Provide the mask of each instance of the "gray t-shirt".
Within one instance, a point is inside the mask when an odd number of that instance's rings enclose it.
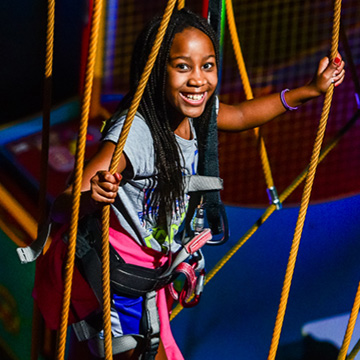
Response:
[[[115,202],[112,207],[121,225],[131,237],[135,239],[138,243],[160,252],[167,252],[169,248],[172,252],[176,252],[181,246],[177,234],[186,214],[186,210],[188,206],[189,196],[185,194],[183,199],[180,198],[172,217],[170,242],[165,228],[158,228],[157,219],[158,208],[149,206],[153,187],[156,183],[155,176],[156,172],[153,139],[145,121],[137,114],[134,119],[124,148],[124,152],[134,171],[130,177],[125,173]],[[198,157],[198,150],[195,130],[191,120],[189,120],[193,139],[187,140],[175,135],[182,154],[180,158],[182,162],[183,175],[193,175],[197,173]],[[119,115],[104,137],[103,141],[117,142],[125,120],[125,115]]]

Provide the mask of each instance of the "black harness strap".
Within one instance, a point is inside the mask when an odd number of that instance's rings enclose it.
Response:
[[[206,141],[199,149],[199,162],[198,171],[200,175],[219,177],[218,146],[217,119],[217,114],[215,104],[214,105],[211,112],[211,116],[208,125]],[[222,239],[208,242],[209,245],[220,245],[227,241],[229,237],[228,222],[224,206],[221,201],[219,191],[212,191],[204,194],[204,200],[206,211],[206,216],[213,235],[217,235],[222,234]],[[208,21],[220,38],[221,25],[222,0],[209,0]],[[193,204],[191,208],[195,208]]]
[[[175,280],[176,274],[172,273],[162,276],[168,270],[168,263],[157,269],[151,269],[131,264],[127,264],[110,244],[110,278],[111,288],[113,292],[120,295],[133,297],[144,296],[149,292],[160,289]],[[76,251],[77,265],[80,272],[90,285],[101,305],[102,302],[101,261],[101,227],[98,216],[94,214],[85,217],[79,221],[78,228]],[[67,233],[64,237],[65,241],[67,240]]]

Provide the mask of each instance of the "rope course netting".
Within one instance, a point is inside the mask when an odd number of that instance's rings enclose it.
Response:
[[[302,151],[297,148],[299,141],[292,143],[291,139],[286,141],[292,147],[292,151],[275,149],[269,151],[275,153],[280,151],[282,160],[286,165],[286,171],[282,171],[286,176],[287,184],[288,177],[296,178],[291,185],[286,188],[280,196],[281,202],[290,196],[300,183],[305,179],[305,188],[302,198],[297,226],[295,231],[293,247],[291,252],[277,319],[268,360],[274,359],[280,335],[282,319],[285,313],[286,303],[291,281],[291,276],[295,266],[296,255],[312,187],[316,169],[318,162],[324,160],[326,155],[335,147],[343,134],[355,123],[354,115],[356,106],[336,109],[335,112],[341,111],[342,116],[336,128],[329,132],[333,139],[321,153],[321,145],[323,140],[333,94],[332,86],[326,95],[318,132],[315,141],[314,149],[309,167],[307,163],[311,153],[307,150]],[[304,18],[300,21],[312,24],[314,19],[309,19],[318,13],[309,8],[314,3],[301,7],[300,3],[292,7],[290,0],[285,7],[281,6],[282,11],[294,12],[295,21],[291,23],[291,43],[287,36],[277,49],[265,46],[268,56],[254,54],[258,51],[264,51],[261,46],[243,51],[247,54],[249,63],[253,60],[252,72],[259,73],[254,78],[256,95],[281,90],[276,87],[284,83],[300,84],[305,76],[309,75],[308,70],[315,68],[308,63],[314,58],[319,59],[319,48],[326,52],[326,40],[330,39],[329,30],[332,26],[328,20],[324,33],[328,32],[322,40],[322,34],[317,31],[312,42],[303,47],[296,44],[302,44],[295,33],[299,26],[298,16],[304,11]],[[67,319],[67,309],[69,308],[72,268],[74,261],[75,241],[77,229],[78,211],[84,152],[87,122],[89,112],[91,93],[91,84],[94,68],[94,63],[99,24],[101,16],[102,1],[94,1],[94,27],[91,32],[88,65],[81,118],[80,133],[78,143],[77,157],[75,169],[75,179],[72,223],[70,228],[69,255],[66,270],[65,292],[61,328],[59,334],[58,359],[63,359],[65,350]],[[244,177],[246,183],[243,187],[239,181],[242,173],[249,173],[248,169],[238,166],[240,153],[246,153],[246,167],[250,162],[259,164],[257,152],[252,158],[249,152],[237,149],[232,143],[231,137],[234,136],[235,143],[243,143],[247,145],[254,140],[244,140],[243,135],[221,135],[220,137],[220,148],[225,140],[232,152],[232,159],[236,158],[236,168],[229,166],[224,166],[226,172],[222,175],[225,179],[225,183],[224,200],[232,199],[232,203],[246,204],[247,200],[243,198],[236,198],[235,193],[246,194],[253,198],[250,202],[254,203],[254,197],[262,204],[263,202],[265,185],[259,185],[260,180],[257,183],[261,195],[255,195],[247,186],[255,183]],[[272,126],[275,135],[266,135],[271,139],[275,138],[280,143],[283,138],[297,134],[301,134],[302,149],[307,149],[309,145],[313,143],[315,134],[314,125],[318,123],[313,119],[321,117],[317,112],[318,104],[306,106],[304,112],[299,112],[297,116],[304,120],[296,119],[290,121],[286,118],[289,114],[284,115],[278,122],[278,126]],[[115,172],[129,129],[154,61],[161,42],[161,37],[173,8],[176,4],[176,0],[170,0],[165,11],[163,22],[158,35],[156,44],[150,57],[140,85],[132,104],[110,168],[110,172]],[[104,265],[103,270],[104,300],[105,358],[111,359],[110,301],[108,243],[109,207],[105,207],[103,213],[103,243]],[[206,283],[212,278],[231,257],[251,236],[257,229],[275,210],[275,206],[271,205],[264,213],[262,221],[258,221],[224,258],[217,265],[210,273],[207,278]],[[237,102],[232,97],[239,94],[239,85],[233,76],[229,78],[228,71],[237,71],[225,61],[224,66],[222,90],[221,97],[228,101]],[[114,87],[114,79],[122,78],[116,71],[113,55],[108,57],[105,50],[105,67],[112,61],[110,74],[105,70],[104,75],[104,91],[112,91],[121,89],[122,84],[116,84],[118,88]],[[354,317],[359,308],[359,297],[357,293],[347,332],[344,339],[344,344],[339,355],[339,360],[345,359],[348,343],[354,324]],[[333,40],[330,57],[334,58],[337,53],[341,2],[337,0],[335,8],[335,22]],[[277,30],[283,26],[289,27],[289,22],[280,23],[273,19],[261,22],[266,35],[277,36]],[[357,192],[359,189],[350,182],[347,176],[347,191],[331,195],[336,196]],[[273,60],[276,65],[271,64],[265,71],[259,62],[260,58],[269,61],[278,56],[282,57],[280,61]],[[266,1],[268,13],[279,11],[278,2],[271,2],[271,6]],[[359,30],[356,26],[352,27],[352,19],[345,23],[345,32],[348,25],[354,33]],[[287,71],[293,68],[294,78],[282,74],[285,67]],[[318,5],[320,10],[318,16],[334,9],[324,9],[325,5]],[[226,152],[222,156],[221,160],[223,164],[231,159]],[[308,110],[311,118],[308,126],[304,115]],[[298,65],[293,58],[301,59],[300,61],[303,71],[299,71]],[[247,21],[239,19],[240,29]],[[180,309],[174,309],[173,318],[179,313]],[[348,94],[346,87],[352,84],[348,82],[342,94]],[[291,123],[292,128],[284,129],[286,123]],[[318,191],[319,199],[327,195]],[[122,58],[125,62],[126,57],[116,54],[116,58]],[[299,176],[292,176],[294,171],[298,173],[303,169]],[[254,175],[257,179],[264,179],[263,175]],[[255,14],[262,14],[261,9],[257,8]],[[259,7],[264,5],[260,5],[255,2],[250,5]],[[277,15],[275,19],[285,18],[283,16]],[[323,188],[324,184],[320,182],[319,189]],[[338,176],[337,182],[341,181],[341,176]],[[232,177],[236,176],[236,185]],[[275,163],[280,156],[275,156]],[[349,124],[345,121],[352,118]],[[294,156],[290,160],[287,155]],[[247,191],[239,191],[239,189],[247,189]],[[296,193],[292,199],[296,201]],[[253,23],[260,23],[252,19]],[[340,171],[333,171],[338,175]],[[265,26],[269,23],[270,29]],[[183,6],[181,1],[178,6]],[[107,6],[111,6],[110,0]],[[288,43],[284,48],[284,42]],[[299,128],[295,128],[297,122]],[[144,20],[138,22],[143,24]],[[251,39],[251,35],[246,36]],[[253,42],[258,44],[258,40]],[[337,99],[337,103],[342,102]],[[282,135],[282,139],[277,138]],[[273,145],[268,145],[269,149]],[[303,154],[304,158],[298,154]],[[337,164],[340,159],[336,159]],[[276,174],[276,170],[272,172]]]

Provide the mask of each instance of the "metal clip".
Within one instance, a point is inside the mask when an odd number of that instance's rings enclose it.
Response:
[[[276,188],[273,186],[269,188],[268,187],[267,191],[270,202],[270,203],[275,205],[278,211],[282,209],[282,205],[279,198]]]

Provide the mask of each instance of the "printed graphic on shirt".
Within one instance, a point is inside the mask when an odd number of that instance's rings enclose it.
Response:
[[[155,239],[161,246],[165,252],[173,242],[175,236],[179,231],[182,224],[185,219],[190,197],[189,195],[185,194],[183,198],[176,201],[176,206],[173,212],[169,236],[167,233],[167,229],[162,226],[158,226],[159,204],[151,206],[151,200],[153,195],[154,189],[144,189],[143,211],[138,213],[140,224],[146,230],[149,235],[144,238],[145,243],[150,248],[152,240]],[[195,145],[192,156],[188,156],[188,159],[184,159],[188,167],[183,167],[182,172],[183,176],[191,175],[195,175],[196,173],[198,158],[198,150]],[[191,162],[185,160],[191,160]]]

